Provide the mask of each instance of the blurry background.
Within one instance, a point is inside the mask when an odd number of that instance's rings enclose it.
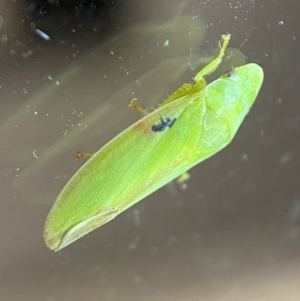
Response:
[[[108,1],[60,0],[5,0],[0,3],[0,142],[1,149],[0,256],[0,300],[265,300],[300,300],[300,221],[299,144],[300,116],[299,5],[297,0],[284,1],[242,0],[143,1],[131,0]],[[42,234],[45,218],[60,190],[84,161],[75,162],[76,149],[94,151],[140,117],[138,112],[127,110],[128,103],[135,96],[143,106],[154,107],[184,82],[191,82],[194,74],[216,53],[221,34],[229,31],[233,36],[223,66],[208,79],[213,80],[221,72],[248,61],[259,63],[265,70],[265,81],[259,96],[233,142],[224,150],[191,170],[191,179],[184,185],[170,183],[110,222],[57,253],[48,250],[44,244]]]

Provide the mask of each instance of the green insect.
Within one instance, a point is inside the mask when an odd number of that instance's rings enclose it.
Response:
[[[164,101],[155,111],[149,113],[118,135],[105,145],[86,162],[69,181],[59,195],[49,213],[44,227],[44,239],[47,246],[51,249],[57,251],[65,247],[91,231],[113,219],[119,214],[172,180],[178,177],[197,164],[223,149],[233,138],[242,122],[255,100],[261,87],[264,75],[261,67],[252,63],[228,71],[218,79],[207,85],[204,77],[215,70],[221,61],[230,38],[230,34],[222,36],[223,42],[218,56],[200,71],[194,78],[195,84],[184,84]],[[147,110],[140,108],[134,100],[129,106],[147,114]]]

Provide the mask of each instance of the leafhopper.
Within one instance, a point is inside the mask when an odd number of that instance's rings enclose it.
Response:
[[[262,68],[256,64],[250,63],[225,72],[221,77],[207,85],[204,77],[214,71],[221,62],[230,39],[230,34],[222,35],[222,43],[218,56],[201,70],[194,78],[195,84],[184,84],[172,94],[155,110],[147,114],[146,110],[140,109],[145,115],[110,141],[94,154],[76,173],[65,186],[57,198],[47,217],[44,230],[44,239],[47,246],[54,251],[58,251],[98,227],[110,221],[118,215],[167,183],[178,177],[197,164],[213,155],[230,143],[255,100],[261,87],[264,77]],[[139,109],[135,101],[130,106]]]

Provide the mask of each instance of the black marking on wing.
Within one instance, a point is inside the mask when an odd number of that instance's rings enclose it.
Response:
[[[167,117],[165,121],[161,116],[160,121],[161,119],[161,123],[152,126],[152,130],[155,132],[159,132],[164,131],[168,126],[170,129],[175,122],[176,120],[176,118],[171,119]]]

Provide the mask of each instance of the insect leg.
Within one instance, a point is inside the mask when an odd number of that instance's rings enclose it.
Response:
[[[136,101],[138,99],[134,98],[133,98],[128,106],[129,109],[134,109],[140,112],[145,115],[149,114],[149,111],[143,108],[139,105],[138,105]]]
[[[96,153],[94,152],[83,152],[79,150],[78,150],[75,157],[78,159],[84,158],[88,158],[94,155]]]
[[[205,76],[215,71],[221,62],[224,55],[225,49],[227,48],[231,35],[229,34],[223,35],[222,36],[222,38],[223,42],[221,46],[220,51],[217,57],[207,65],[198,73],[196,75],[194,79],[196,83],[202,80],[204,76]]]
[[[178,183],[182,183],[188,181],[190,177],[190,175],[187,171],[185,172],[178,177],[177,180]]]

